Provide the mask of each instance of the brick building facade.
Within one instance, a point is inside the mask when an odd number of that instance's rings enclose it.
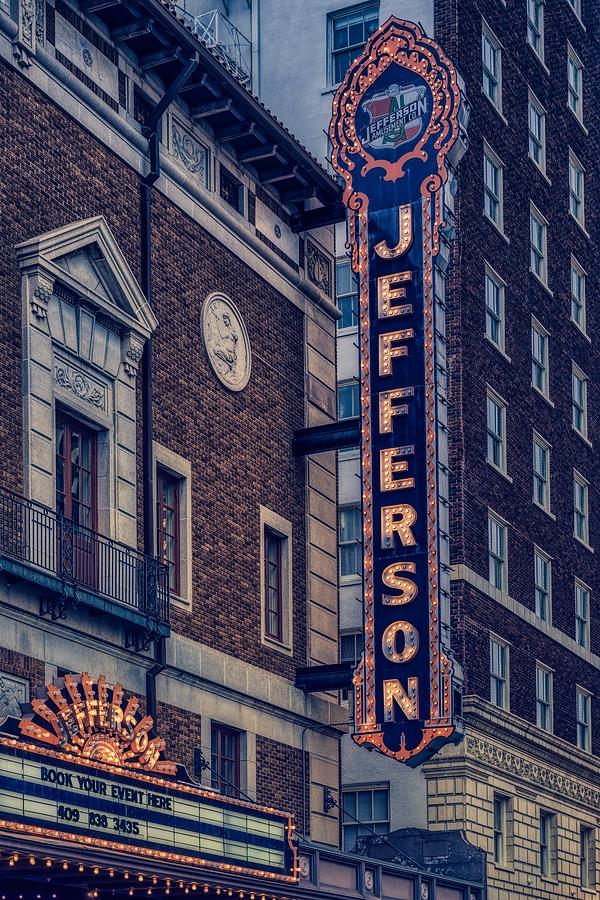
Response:
[[[590,2],[474,3],[436,3],[436,36],[460,69],[472,109],[469,128],[470,147],[458,173],[457,234],[447,287],[451,422],[453,613],[453,648],[463,668],[466,741],[426,766],[429,826],[442,829],[457,824],[488,853],[488,883],[491,898],[585,896],[597,888],[598,693],[600,684],[596,607],[599,587],[594,552],[598,531],[598,496],[595,482],[596,358],[595,348],[597,269],[598,188],[592,167],[598,140],[597,65],[598,9]]]
[[[43,685],[68,673],[102,674],[139,698],[168,744],[167,753],[207,787],[293,813],[297,829],[326,845],[338,847],[339,821],[323,811],[323,789],[339,791],[339,707],[330,696],[311,697],[293,686],[297,667],[337,661],[337,584],[335,538],[335,460],[332,453],[310,463],[291,454],[292,435],[301,427],[331,421],[335,413],[335,320],[332,229],[296,223],[306,209],[336,205],[340,190],[319,165],[197,38],[180,12],[158,2],[78,6],[58,3],[0,5],[0,124],[3,164],[0,191],[2,366],[0,513],[0,723],[16,716],[14,700],[27,704]]]

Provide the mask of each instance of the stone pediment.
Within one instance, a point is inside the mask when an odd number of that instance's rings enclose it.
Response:
[[[117,322],[148,337],[156,328],[157,321],[123,253],[103,216],[99,216],[70,224],[17,245],[16,250],[23,275],[29,271],[48,281],[48,291],[52,291],[55,283],[60,282],[77,296],[82,297]]]

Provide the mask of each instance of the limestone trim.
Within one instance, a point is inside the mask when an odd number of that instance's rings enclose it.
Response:
[[[451,581],[463,581],[480,591],[528,623],[536,628],[568,650],[596,668],[600,668],[600,656],[588,649],[580,646],[575,640],[549,623],[543,621],[531,610],[509,595],[492,587],[488,581],[466,565],[461,564],[452,567]]]
[[[130,268],[103,216],[68,224],[17,245],[16,252],[21,272],[23,344],[24,478],[26,496],[53,508],[55,504],[56,459],[55,430],[58,409],[83,420],[97,432],[97,461],[98,531],[132,546],[137,546],[136,458],[136,376],[145,343],[158,324]]]
[[[261,641],[264,645],[290,656],[293,652],[293,546],[292,523],[261,504],[259,508],[260,576]],[[268,635],[266,625],[265,529],[269,529],[282,539],[282,637],[281,641]]]
[[[466,724],[466,742],[467,754],[476,759],[485,759],[492,752],[473,743],[475,731],[483,734],[482,741],[492,747],[505,747],[501,754],[498,750],[499,766],[510,767],[514,774],[521,773],[525,781],[536,783],[536,772],[518,762],[534,755],[538,761],[537,768],[550,772],[554,769],[569,773],[573,777],[563,776],[571,785],[581,780],[596,785],[600,779],[600,760],[555,735],[551,735],[551,742],[548,741],[548,734],[538,727],[496,707],[478,697],[468,696],[464,698],[463,710]],[[554,782],[548,776],[539,776],[547,779],[549,787]],[[567,788],[558,784],[558,789],[567,792]],[[597,795],[600,804],[600,790]]]
[[[191,612],[193,599],[192,536],[192,469],[191,462],[178,454],[153,440],[153,466],[154,496],[156,496],[158,467],[162,468],[178,479],[179,483],[179,508],[180,594],[175,596],[172,591],[170,597],[172,604]],[[157,534],[156,509],[154,510],[153,534]]]

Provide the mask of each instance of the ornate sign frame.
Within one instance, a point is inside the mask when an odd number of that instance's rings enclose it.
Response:
[[[448,176],[446,158],[459,133],[460,92],[454,67],[435,42],[426,37],[418,25],[391,17],[368,41],[363,52],[350,67],[334,98],[330,133],[333,165],[345,184],[344,201],[349,210],[350,247],[353,270],[359,275],[359,318],[361,373],[361,457],[363,494],[364,654],[354,674],[355,696],[354,740],[416,767],[446,741],[460,739],[452,714],[452,660],[441,642],[439,582],[434,273],[433,260],[439,249],[443,188]]]

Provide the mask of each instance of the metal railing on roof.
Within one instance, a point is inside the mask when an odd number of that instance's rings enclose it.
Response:
[[[222,63],[241,83],[246,84],[251,80],[252,66],[252,42],[247,38],[234,26],[232,22],[216,9],[195,16],[176,5],[177,13],[182,15],[186,23],[201,41],[218,56]]]

